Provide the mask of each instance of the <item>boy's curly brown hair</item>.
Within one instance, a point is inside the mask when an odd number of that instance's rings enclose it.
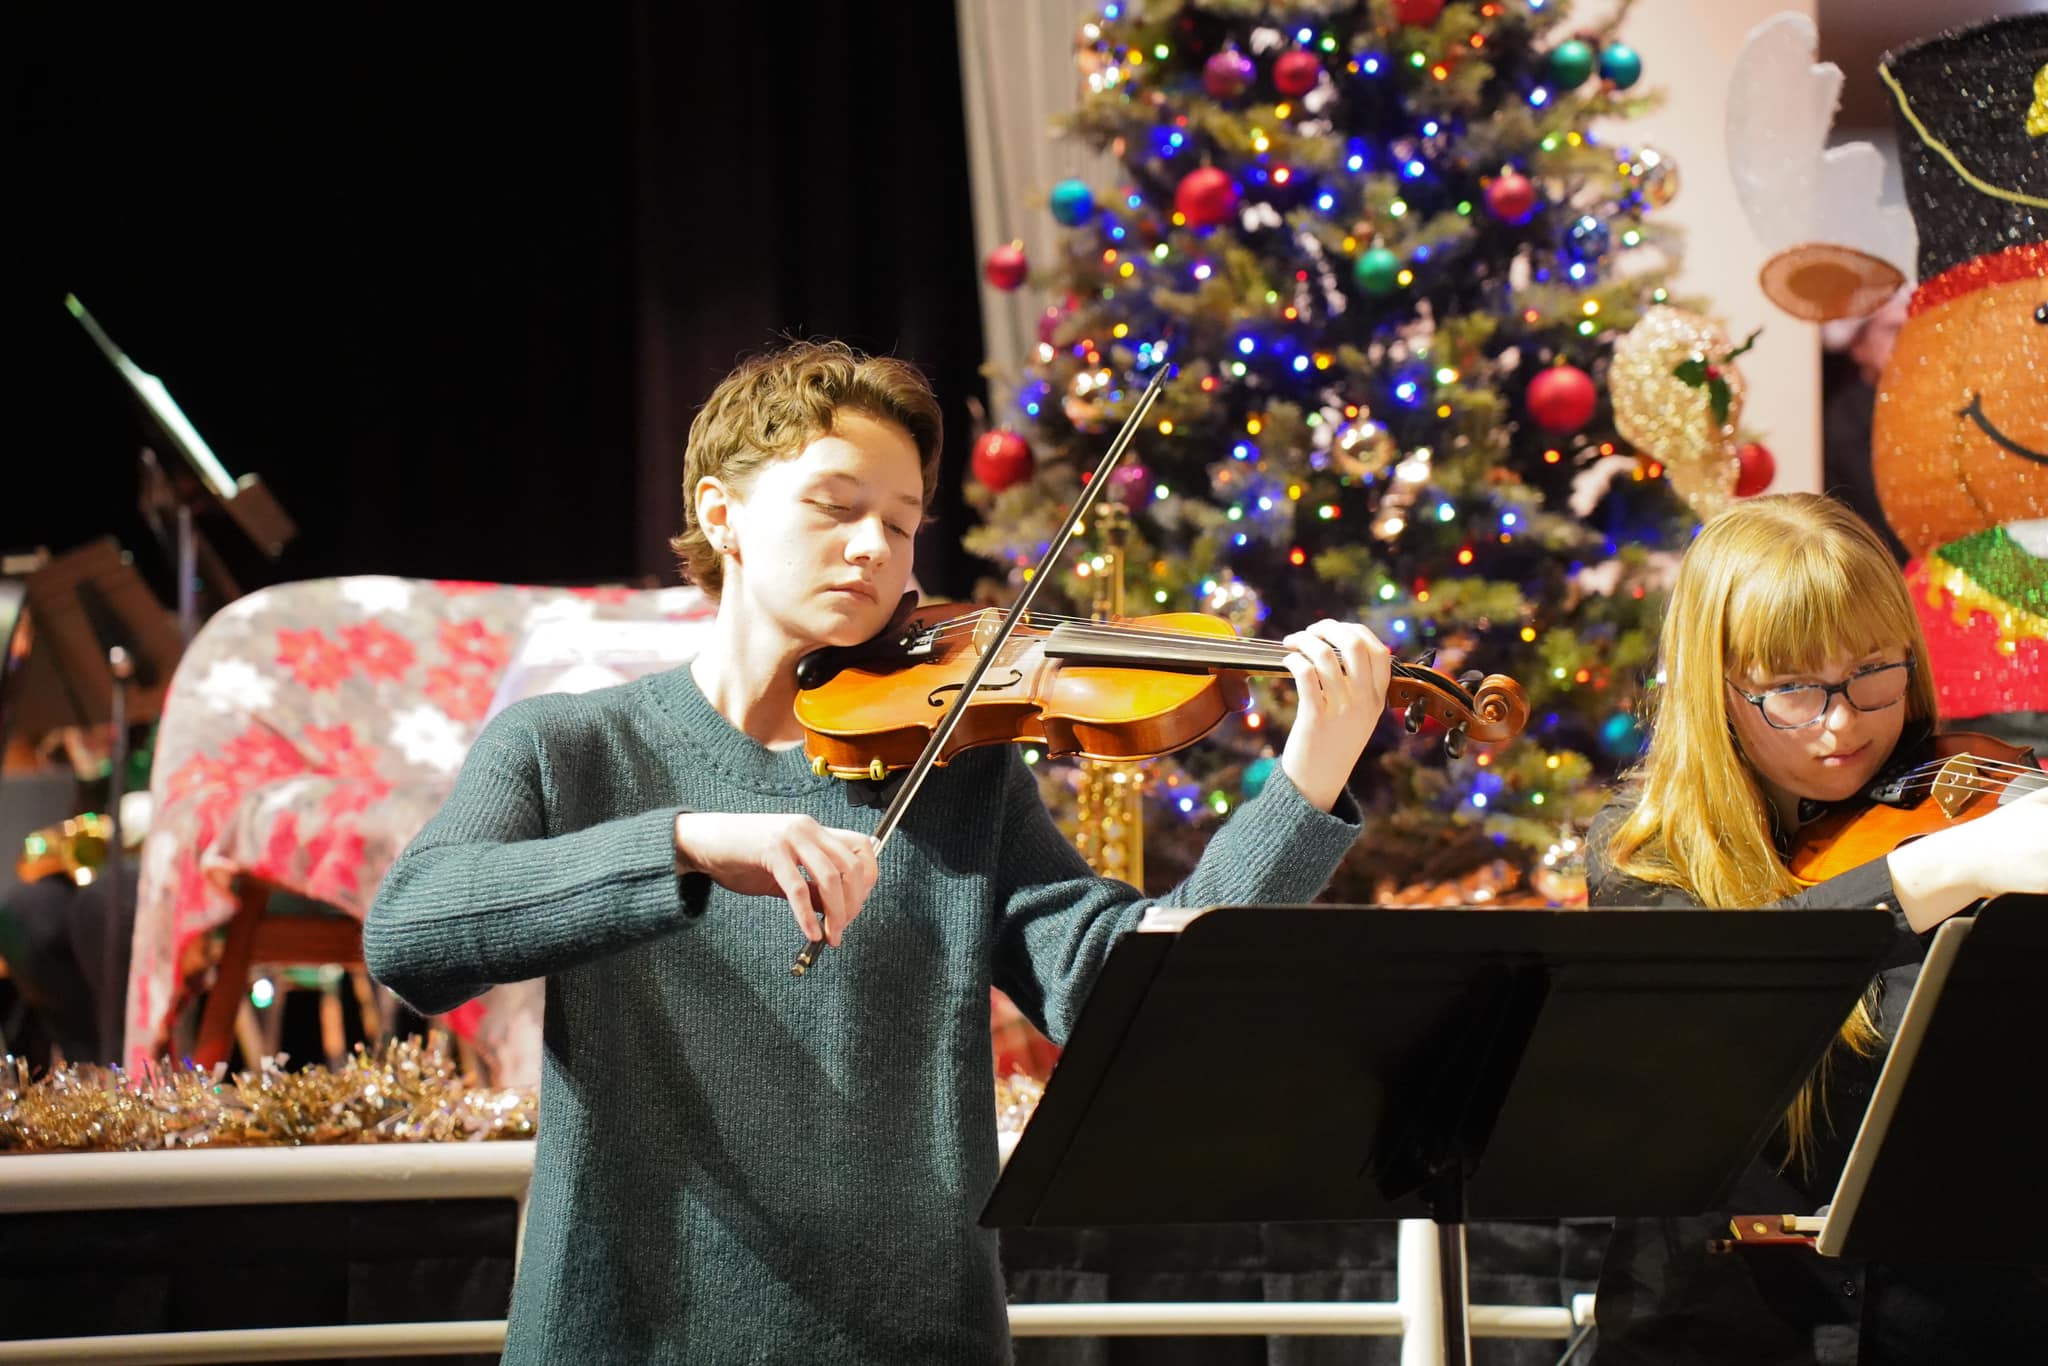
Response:
[[[899,426],[912,438],[920,457],[924,505],[928,511],[936,490],[943,431],[942,413],[928,381],[913,365],[891,357],[870,357],[841,342],[801,341],[746,359],[717,386],[691,424],[684,460],[684,527],[669,543],[680,559],[682,576],[716,598],[722,592],[722,559],[697,523],[693,491],[703,477],[717,477],[743,496],[765,464],[796,455],[832,428],[836,413],[846,409]]]

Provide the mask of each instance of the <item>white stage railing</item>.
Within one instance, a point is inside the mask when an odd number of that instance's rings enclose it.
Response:
[[[534,1146],[530,1141],[191,1150],[144,1153],[18,1155],[0,1158],[0,1215],[63,1211],[368,1200],[508,1198],[517,1203],[522,1234]],[[1374,1335],[1403,1337],[1403,1366],[1442,1361],[1435,1232],[1427,1221],[1402,1221],[1397,1301],[1389,1303],[1149,1303],[1012,1305],[1009,1312],[1014,1336]],[[231,1363],[330,1357],[486,1354],[503,1350],[505,1323],[466,1321],[114,1335],[0,1342],[0,1363]],[[1581,1295],[1571,1307],[1472,1306],[1469,1317],[1474,1337],[1565,1338],[1592,1316],[1592,1297]]]

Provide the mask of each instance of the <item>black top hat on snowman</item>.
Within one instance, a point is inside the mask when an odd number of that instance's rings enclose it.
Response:
[[[1918,230],[1918,275],[1922,282],[1973,260],[2048,239],[2048,14],[2026,14],[1955,29],[1885,55],[1878,72],[1893,99],[1907,203]]]

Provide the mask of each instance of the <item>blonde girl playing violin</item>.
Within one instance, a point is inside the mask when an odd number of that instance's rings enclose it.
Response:
[[[1069,1029],[1111,945],[1151,904],[1129,885],[1094,877],[1057,831],[1013,747],[973,749],[933,774],[878,859],[876,784],[813,775],[792,713],[797,659],[819,647],[858,645],[884,627],[910,578],[913,539],[938,480],[941,413],[923,377],[905,363],[805,343],[748,361],[719,385],[693,423],[685,459],[686,526],[675,543],[688,575],[719,599],[712,639],[690,666],[604,692],[535,698],[504,711],[477,739],[449,801],[388,874],[365,927],[372,972],[422,1011],[443,1012],[498,982],[547,978],[541,1118],[526,1237],[508,1327],[505,1361],[1002,1361],[1009,1353],[1005,1299],[993,1234],[975,1226],[997,1172],[987,999],[993,983],[1057,1040]],[[1363,627],[1324,621],[1288,639],[1302,704],[1273,780],[1229,820],[1166,904],[1300,903],[1317,895],[1360,828],[1344,786],[1384,708],[1391,656]],[[789,971],[794,949],[819,936],[835,946],[800,980]]]
[[[1901,929],[1891,971],[1844,1025],[1834,1054],[1804,1089],[1759,1163],[1739,1183],[1731,1208],[1806,1213],[1829,1200],[1881,1059],[1884,1012],[1901,1007],[1927,931],[1982,897],[2048,891],[2048,791],[2018,797],[1989,815],[1924,838],[1813,887],[1802,887],[1785,863],[1801,827],[1839,804],[1856,800],[1880,773],[1914,757],[1935,730],[1934,689],[1916,616],[1895,563],[1871,529],[1841,504],[1819,495],[1787,494],[1745,500],[1708,521],[1683,558],[1663,622],[1653,731],[1644,759],[1589,835],[1589,888],[1592,905],[1894,909]],[[1802,1249],[1713,1255],[1705,1250],[1726,1220],[1620,1220],[1602,1270],[1597,1363],[1815,1362],[1991,1360],[1976,1354],[2041,1331],[2048,1290],[2033,1274],[1829,1263]]]

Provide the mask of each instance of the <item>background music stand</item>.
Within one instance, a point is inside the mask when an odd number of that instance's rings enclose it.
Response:
[[[256,473],[233,479],[158,377],[142,369],[120,349],[75,295],[66,294],[65,305],[127,387],[158,443],[179,455],[186,473],[181,476],[158,465],[154,451],[144,446],[144,512],[154,526],[166,502],[174,505],[178,589],[177,618],[181,640],[189,641],[196,632],[198,613],[195,594],[202,567],[217,600],[215,606],[240,595],[219,556],[194,529],[195,511],[217,507],[228,515],[266,558],[276,560],[297,533],[296,526]]]
[[[1888,912],[1401,910],[1328,906],[1219,908],[1174,933],[1129,934],[1113,949],[1052,1078],[982,1214],[984,1226],[1100,1226],[1432,1217],[1440,1229],[1447,1360],[1469,1361],[1462,1227],[1467,1219],[1697,1214],[1716,1205],[1764,1141],[1860,996],[1896,931]],[[1189,1058],[1205,1060],[1199,1086],[1188,1077]]]
[[[106,723],[114,720],[116,681],[109,665],[109,651],[117,645],[126,650],[136,668],[126,691],[126,720],[135,724],[156,720],[183,646],[174,621],[114,539],[103,538],[49,560],[25,581],[25,608],[18,631],[28,633],[26,658],[8,680],[7,720],[18,733],[35,737],[63,727]]]
[[[1934,1260],[2025,1264],[2047,1262],[2048,1183],[2039,1170],[2043,1104],[2033,1071],[2013,1067],[2013,1049],[2029,1050],[2039,1029],[2041,984],[2048,969],[2048,896],[2010,896],[1991,903],[1975,917],[1952,919],[1937,930],[1814,1247],[1823,1255],[1870,1260]],[[2000,1173],[1995,1199],[1987,1205],[1984,1172]]]
[[[32,640],[32,630],[26,610],[27,587],[25,578],[0,573],[0,749],[4,749],[12,731],[13,720],[20,706],[20,697]]]

